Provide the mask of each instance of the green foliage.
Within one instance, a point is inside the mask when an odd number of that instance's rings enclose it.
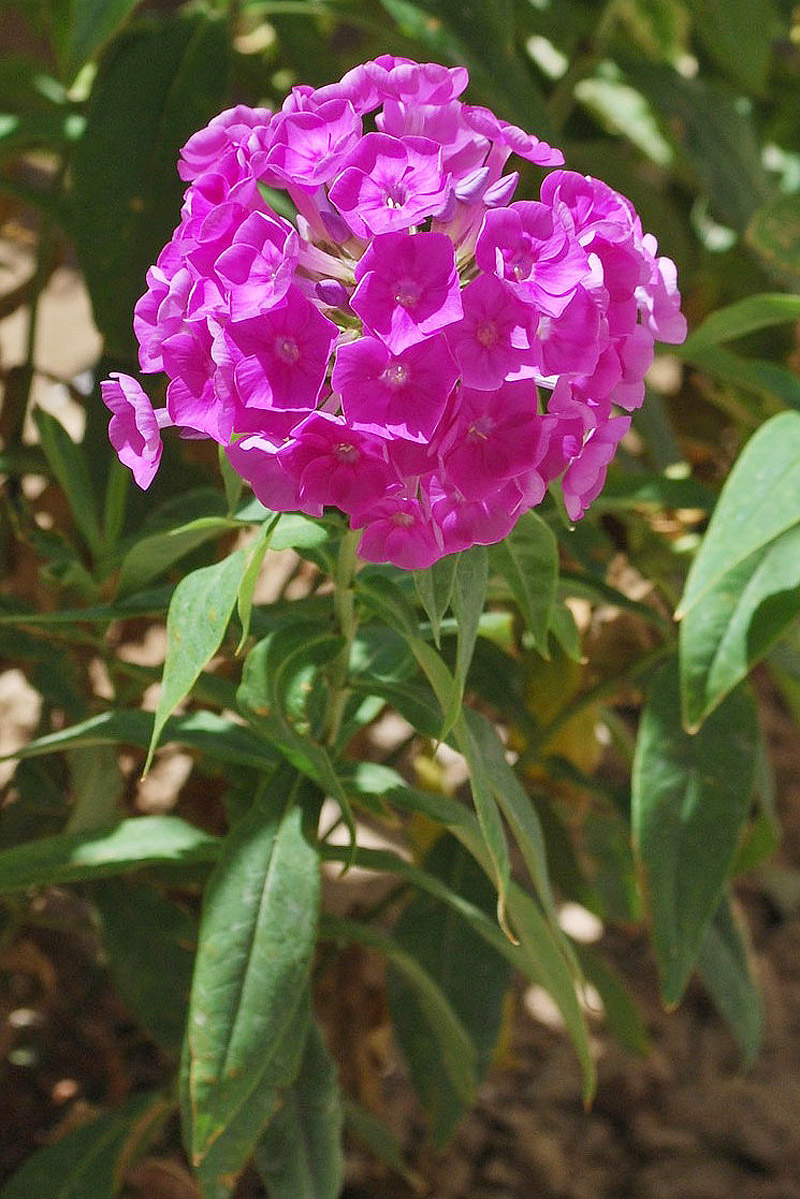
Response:
[[[96,375],[132,363],[131,312],[150,266],[178,220],[182,186],[174,168],[182,143],[219,110],[237,101],[278,107],[292,82],[328,83],[359,61],[387,52],[469,66],[472,101],[564,147],[568,167],[592,173],[627,192],[678,267],[692,333],[667,356],[674,383],[653,372],[650,395],[598,501],[573,529],[550,497],[497,545],[446,558],[414,577],[389,567],[360,567],[340,515],[271,514],[222,465],[166,447],[162,472],[143,498],[101,445],[105,412],[94,392],[80,440],[42,408],[35,411],[36,446],[23,439],[34,360],[5,374],[0,542],[7,568],[0,597],[0,651],[37,689],[42,711],[0,804],[0,884],[15,930],[37,919],[30,895],[74,883],[96,911],[109,974],[132,1015],[174,1062],[180,1047],[183,1138],[204,1199],[227,1199],[251,1157],[273,1199],[335,1199],[342,1187],[341,1124],[417,1185],[388,1130],[342,1092],[325,1020],[312,1016],[316,988],[347,945],[386,961],[397,1043],[406,1056],[437,1145],[450,1137],[493,1058],[511,969],[550,992],[576,1048],[588,1100],[595,1070],[581,993],[586,981],[600,993],[608,1026],[630,1052],[647,1052],[646,1029],[633,999],[599,947],[574,946],[558,924],[563,899],[583,903],[609,925],[650,924],[665,1002],[676,1004],[696,970],[749,1064],[758,1051],[764,1015],[730,880],[764,861],[779,839],[769,773],[747,676],[763,660],[800,717],[800,383],[797,376],[800,74],[790,69],[785,6],[716,0],[640,0],[620,5],[316,0],[289,5],[190,4],[138,12],[134,0],[11,0],[30,52],[5,54],[0,67],[0,188],[6,204],[31,204],[43,218],[34,274],[0,302],[0,317],[38,299],[69,244],[87,285],[105,353]],[[38,1151],[1,1195],[116,1196],[126,1167],[169,1111],[169,1102],[143,1095]],[[203,795],[202,829],[192,805],[170,815],[130,815],[142,759],[169,741],[190,754],[188,792]],[[320,864],[391,879],[387,902],[334,917],[320,912]],[[167,611],[164,669],[135,661],[137,639],[160,631]],[[406,722],[403,743],[388,747],[374,731],[386,712]],[[361,820],[392,836],[398,852],[365,848]],[[441,763],[457,754],[469,780],[452,796]],[[540,172],[522,163],[519,197],[535,198]],[[288,583],[278,581],[273,552],[296,555]],[[274,600],[262,603],[258,583],[266,574]],[[25,481],[46,478],[46,502]],[[156,712],[146,690],[160,681]],[[29,563],[39,568],[33,602]]]

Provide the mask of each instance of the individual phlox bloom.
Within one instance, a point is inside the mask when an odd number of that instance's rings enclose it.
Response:
[[[432,104],[416,104],[386,100],[381,111],[375,118],[378,129],[397,138],[413,135],[429,138],[441,148],[442,169],[456,182],[483,166],[491,143],[467,124],[463,117],[463,105],[456,100],[444,105]]]
[[[187,310],[190,292],[194,284],[194,274],[185,266],[180,266],[169,273],[156,264],[148,270],[146,277],[148,288],[134,308],[133,326],[139,345],[139,361],[142,372],[153,373],[164,370],[161,348],[165,340],[182,329]]]
[[[453,244],[445,233],[386,233],[375,237],[356,266],[355,275],[357,286],[350,303],[368,331],[382,340],[396,354],[460,319],[463,313]]]
[[[389,562],[408,570],[426,569],[442,556],[444,551],[431,523],[429,514],[418,499],[399,496],[383,499],[366,511],[352,515],[353,528],[364,528],[357,552],[364,560],[377,563]]]
[[[439,333],[413,345],[395,356],[380,339],[365,336],[339,347],[332,375],[332,386],[341,396],[345,417],[356,427],[387,431],[413,441],[428,441],[437,425],[458,377],[458,369],[443,335]]]
[[[544,166],[558,166],[564,163],[563,153],[545,142],[517,127],[498,118],[487,107],[464,105],[464,119],[474,130],[505,149],[508,154],[513,153],[537,165]]]
[[[461,389],[459,405],[455,419],[441,441],[439,452],[444,478],[467,499],[483,499],[497,489],[500,483],[536,466],[544,450],[542,422],[537,412],[537,394],[535,385],[527,379],[505,383],[495,391],[482,391],[465,387]]]
[[[646,315],[648,327],[653,336],[666,343],[679,344],[685,340],[687,332],[686,319],[680,310],[681,297],[677,285],[677,269],[673,261],[666,257],[654,257],[657,251],[657,241],[652,235],[646,234],[643,239],[644,246],[654,258],[654,269],[647,285],[639,290],[638,296]]]
[[[162,349],[165,370],[171,379],[167,391],[167,408],[174,424],[192,429],[224,445],[228,443],[233,429],[234,408],[219,395],[214,386],[215,364],[211,355],[213,334],[204,322],[196,322],[165,340]]]
[[[368,133],[347,159],[347,165],[336,178],[329,192],[330,199],[355,234],[364,239],[380,234],[406,230],[443,210],[449,193],[449,178],[442,172],[440,147],[430,139],[416,136],[397,138],[381,133]]]
[[[131,471],[137,484],[144,490],[149,487],[157,471],[162,453],[161,428],[172,423],[165,409],[154,411],[151,401],[136,380],[120,372],[112,372],[110,379],[101,383],[102,400],[112,413],[109,429],[109,438],[120,459]]]
[[[490,545],[502,540],[513,528],[523,508],[523,496],[513,480],[505,482],[484,498],[468,499],[458,492],[444,487],[434,477],[429,488],[432,520],[436,526],[444,554],[459,552],[477,544]]]
[[[308,515],[317,516],[322,515],[322,505],[301,504],[296,478],[285,470],[278,457],[279,446],[269,438],[257,433],[253,433],[232,442],[226,449],[228,459],[235,472],[250,485],[257,499],[266,507],[279,512],[294,512],[303,507]]]
[[[463,383],[467,386],[487,390],[495,389],[524,362],[535,362],[533,342],[539,316],[532,306],[521,301],[509,287],[492,275],[480,275],[466,286],[461,293],[464,315],[461,321],[447,327],[446,337],[457,362]]]
[[[238,320],[257,315],[264,310],[273,307],[286,295],[293,278],[299,254],[299,240],[297,232],[289,222],[260,212],[252,212],[235,231],[230,247],[223,251],[215,263],[215,271],[218,277],[231,291],[230,309],[232,318]]]
[[[338,333],[337,326],[329,320],[295,287],[291,287],[281,303],[258,316],[229,324],[227,334],[231,353],[237,360],[233,373],[240,403],[259,408],[301,408],[314,406],[322,388],[333,343]]]
[[[348,513],[362,510],[399,488],[400,484],[389,464],[384,441],[374,435],[348,427],[344,419],[317,411],[295,429],[292,438],[279,452],[278,457],[282,466],[297,482],[301,506],[333,505]]]
[[[380,76],[379,91],[383,99],[393,99],[413,104],[428,104],[443,105],[457,98],[468,87],[468,71],[463,67],[445,67],[436,63],[418,63],[406,58],[384,55],[375,59],[375,66],[385,73]]]
[[[348,100],[333,99],[312,110],[286,113],[279,118],[273,130],[271,146],[262,159],[256,159],[254,165],[269,181],[312,192],[335,175],[345,158],[357,145],[361,136],[361,120]]]
[[[589,278],[590,268],[586,254],[575,237],[554,219],[552,210],[542,203],[520,200],[507,208],[494,209],[487,212],[475,247],[476,262],[481,269],[508,281],[524,299],[532,303],[549,315],[558,316],[578,286]]]
[[[562,486],[566,510],[571,520],[576,520],[583,516],[588,507],[601,491],[605,481],[607,470],[619,443],[630,428],[631,418],[627,416],[617,416],[595,427],[588,435],[580,451],[571,461],[562,479]]]
[[[601,313],[596,303],[585,288],[577,286],[568,303],[557,317],[542,315],[537,328],[536,341],[539,367],[542,375],[548,377],[564,374],[588,375],[595,370],[603,343],[600,339],[601,329]]]
[[[193,135],[183,147],[177,169],[182,180],[191,181],[215,166],[229,148],[237,146],[248,140],[254,131],[267,127],[273,113],[267,108],[251,108],[245,105],[238,105],[221,112],[204,128]]]

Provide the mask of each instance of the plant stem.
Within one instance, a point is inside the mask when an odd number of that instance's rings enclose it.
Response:
[[[340,731],[348,692],[347,683],[351,650],[357,626],[355,610],[354,578],[357,567],[356,549],[360,535],[359,531],[348,530],[342,537],[334,578],[334,609],[339,631],[346,642],[330,666],[327,673],[330,694],[324,742],[329,746],[335,745]]]

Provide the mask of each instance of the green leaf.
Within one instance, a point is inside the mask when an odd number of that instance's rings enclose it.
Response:
[[[708,715],[769,651],[800,611],[800,484],[798,490],[798,524],[780,536],[767,547],[754,553],[729,572],[688,611],[680,625],[681,684],[685,718],[690,731],[697,728]]]
[[[120,802],[124,788],[124,783],[114,751],[109,746],[95,746],[91,750],[83,747],[69,749],[67,756],[74,790],[74,803],[66,829],[69,833],[79,833],[108,828],[121,816]]]
[[[8,893],[37,886],[56,885],[89,880],[151,865],[203,863],[216,860],[219,841],[177,817],[165,816],[145,816],[124,820],[108,831],[48,836],[4,851],[0,855],[0,893]]]
[[[800,280],[800,195],[795,192],[789,195],[781,195],[755,212],[745,233],[746,242],[773,273],[796,287]]]
[[[649,1046],[648,1031],[642,1015],[628,989],[617,972],[598,951],[589,945],[574,943],[574,949],[587,981],[595,987],[603,1005],[606,1024],[623,1048],[629,1052],[642,1056],[647,1053]]]
[[[36,1152],[2,1189],[0,1199],[25,1199],[45,1195],[51,1199],[114,1199],[122,1184],[122,1172],[129,1160],[132,1145],[144,1139],[167,1115],[167,1106],[160,1097],[139,1094],[131,1098],[119,1109],[104,1113]]]
[[[143,289],[145,274],[176,225],[184,186],[174,169],[180,146],[220,108],[225,93],[229,51],[224,17],[196,11],[177,17],[152,18],[116,39],[102,62],[91,93],[85,133],[78,143],[72,165],[74,192],[72,224],[80,262],[88,282],[96,323],[105,339],[107,352],[121,359],[135,358],[130,314]]]
[[[354,842],[355,829],[348,799],[328,750],[314,739],[307,706],[314,691],[314,681],[321,667],[331,662],[342,649],[342,639],[308,622],[296,622],[280,628],[255,646],[246,659],[237,698],[239,706],[255,725],[295,767],[325,790],[339,804]]]
[[[786,412],[775,416],[754,434],[739,457],[724,487],[700,550],[691,568],[676,616],[679,620],[714,586],[720,585],[726,574],[796,524],[800,514],[800,414]]]
[[[252,766],[263,771],[275,765],[276,759],[266,744],[250,730],[237,722],[209,711],[202,710],[182,716],[168,718],[164,728],[163,741],[179,743],[206,752],[219,762]],[[31,758],[61,751],[75,746],[86,747],[121,744],[128,744],[147,748],[152,735],[153,714],[135,709],[111,711],[99,714],[61,731],[30,741],[11,754],[0,757],[0,761]]]
[[[531,511],[524,514],[510,534],[503,540],[490,548],[490,562],[493,571],[503,576],[508,583],[536,648],[546,656],[548,633],[555,600],[558,575],[557,543],[554,534],[538,515]]]
[[[66,496],[75,525],[94,555],[100,550],[101,537],[95,497],[84,452],[70,437],[58,420],[45,410],[38,408],[33,412],[42,448],[55,477]]]
[[[692,737],[681,726],[677,663],[672,659],[656,674],[642,716],[633,766],[632,789],[632,823],[635,847],[649,903],[655,949],[666,1003],[678,1003],[698,958],[709,923],[718,905],[735,856],[741,832],[750,808],[758,752],[758,731],[754,703],[747,690],[734,690]]]
[[[71,17],[68,28],[69,43],[65,48],[65,77],[71,81],[81,66],[96,54],[99,49],[116,33],[140,0],[71,0]]]
[[[592,1098],[596,1084],[596,1068],[590,1045],[586,1020],[575,989],[582,981],[582,976],[570,945],[561,930],[545,918],[535,900],[513,882],[509,892],[508,911],[520,941],[520,947],[526,959],[524,970],[528,977],[535,978],[550,994],[560,1011],[581,1063],[583,1075],[583,1093],[586,1103]]]
[[[438,984],[464,1026],[477,1050],[477,1073],[479,1081],[489,1068],[501,1029],[504,1001],[510,979],[510,964],[477,933],[454,908],[427,894],[415,896],[402,912],[393,930],[394,941],[418,962]],[[413,1081],[429,1118],[434,1146],[440,1149],[446,1145],[466,1110],[452,1086],[443,1065],[437,1040],[429,1034],[413,988],[393,971],[389,976],[389,997],[395,1040],[409,1063]],[[423,870],[446,883],[454,892],[490,916],[494,912],[496,897],[489,881],[476,862],[451,835],[440,838],[425,859]]]
[[[736,83],[750,93],[762,94],[765,85],[772,51],[773,38],[779,33],[781,26],[773,0],[761,0],[756,21],[750,0],[688,0],[688,6],[694,19],[696,30],[708,54]]]
[[[219,859],[206,888],[187,1030],[187,1105],[183,1114],[192,1160],[209,1199],[227,1196],[276,1108],[282,1089],[291,1085],[300,1061],[308,1022],[308,978],[315,944],[320,882],[317,852],[304,830],[303,801],[317,802],[287,766],[282,768],[224,840]]]
[[[266,552],[269,547],[272,535],[279,518],[276,516],[262,524],[254,544],[250,546],[248,559],[237,597],[237,608],[242,631],[237,653],[241,653],[249,635],[254,593]]]
[[[440,645],[441,621],[449,606],[453,592],[458,556],[452,554],[440,559],[427,569],[414,571],[414,585],[421,604],[430,621],[435,644],[438,650]]]
[[[465,1105],[474,1103],[477,1082],[475,1071],[476,1054],[475,1047],[450,1001],[427,971],[386,933],[374,927],[325,915],[321,921],[321,938],[340,944],[356,943],[379,950],[413,990],[423,1017],[439,1044],[444,1068],[456,1094]]]
[[[403,1159],[400,1143],[394,1133],[372,1113],[360,1105],[346,1098],[344,1103],[345,1125],[348,1133],[374,1156],[405,1179],[414,1190],[420,1193],[424,1192],[426,1183],[406,1165]]]
[[[256,1146],[254,1156],[255,1164],[271,1199],[338,1199],[342,1188],[344,1167],[341,1143],[343,1108],[336,1068],[316,1023],[312,1018],[297,1078]]]
[[[117,593],[118,599],[135,594],[185,556],[206,542],[238,527],[237,523],[222,517],[206,516],[169,530],[149,535],[136,542],[126,554],[122,562]]]
[[[749,296],[711,314],[698,329],[694,331],[682,346],[677,348],[676,353],[691,359],[695,351],[736,339],[758,330],[800,319],[800,297],[781,293],[764,293]]]
[[[143,773],[148,770],[166,721],[180,702],[188,695],[204,668],[220,647],[235,604],[247,560],[246,550],[239,550],[219,562],[191,573],[180,581],[174,592],[167,615],[167,646],[161,690],[156,710],[153,732]]]
[[[184,1032],[197,935],[197,922],[186,910],[164,896],[154,887],[141,882],[134,884],[120,880],[106,880],[92,887],[92,899],[100,914],[104,950],[115,986],[121,998],[144,1028],[162,1048],[175,1054],[179,1051]]]
[[[449,707],[445,712],[445,729],[452,728],[461,712],[466,678],[472,658],[486,596],[488,580],[488,554],[485,546],[477,545],[457,555],[457,559],[452,598],[452,606],[457,625],[457,641],[454,680],[455,684]]]
[[[758,395],[774,408],[776,398],[785,405],[800,410],[800,379],[786,368],[768,360],[744,358],[720,346],[711,345],[691,350],[686,357],[693,365],[740,390]]]
[[[680,619],[681,685],[687,728],[694,730],[779,638],[800,608],[798,552],[800,545],[800,414],[786,412],[771,419],[750,439],[728,478],[699,551],[689,573],[678,613]]]
[[[684,153],[701,187],[709,196],[716,217],[740,232],[745,228],[754,212],[769,199],[772,186],[761,159],[761,145],[752,116],[743,109],[735,92],[702,78],[686,78],[670,67],[627,54],[618,56],[629,82],[646,96],[662,121],[662,126]]]
[[[751,1067],[760,1049],[764,1026],[764,1014],[762,998],[754,976],[745,927],[733,910],[729,896],[724,895],[707,930],[698,961],[699,973],[716,1006],[728,1025],[743,1053],[745,1067]]]

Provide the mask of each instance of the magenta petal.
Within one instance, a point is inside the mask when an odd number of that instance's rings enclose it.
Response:
[[[109,426],[109,438],[121,462],[131,470],[139,487],[145,490],[150,486],[158,468],[162,452],[160,428],[150,400],[137,381],[128,375],[118,372],[112,372],[110,379],[101,383],[102,400],[113,414]]]

